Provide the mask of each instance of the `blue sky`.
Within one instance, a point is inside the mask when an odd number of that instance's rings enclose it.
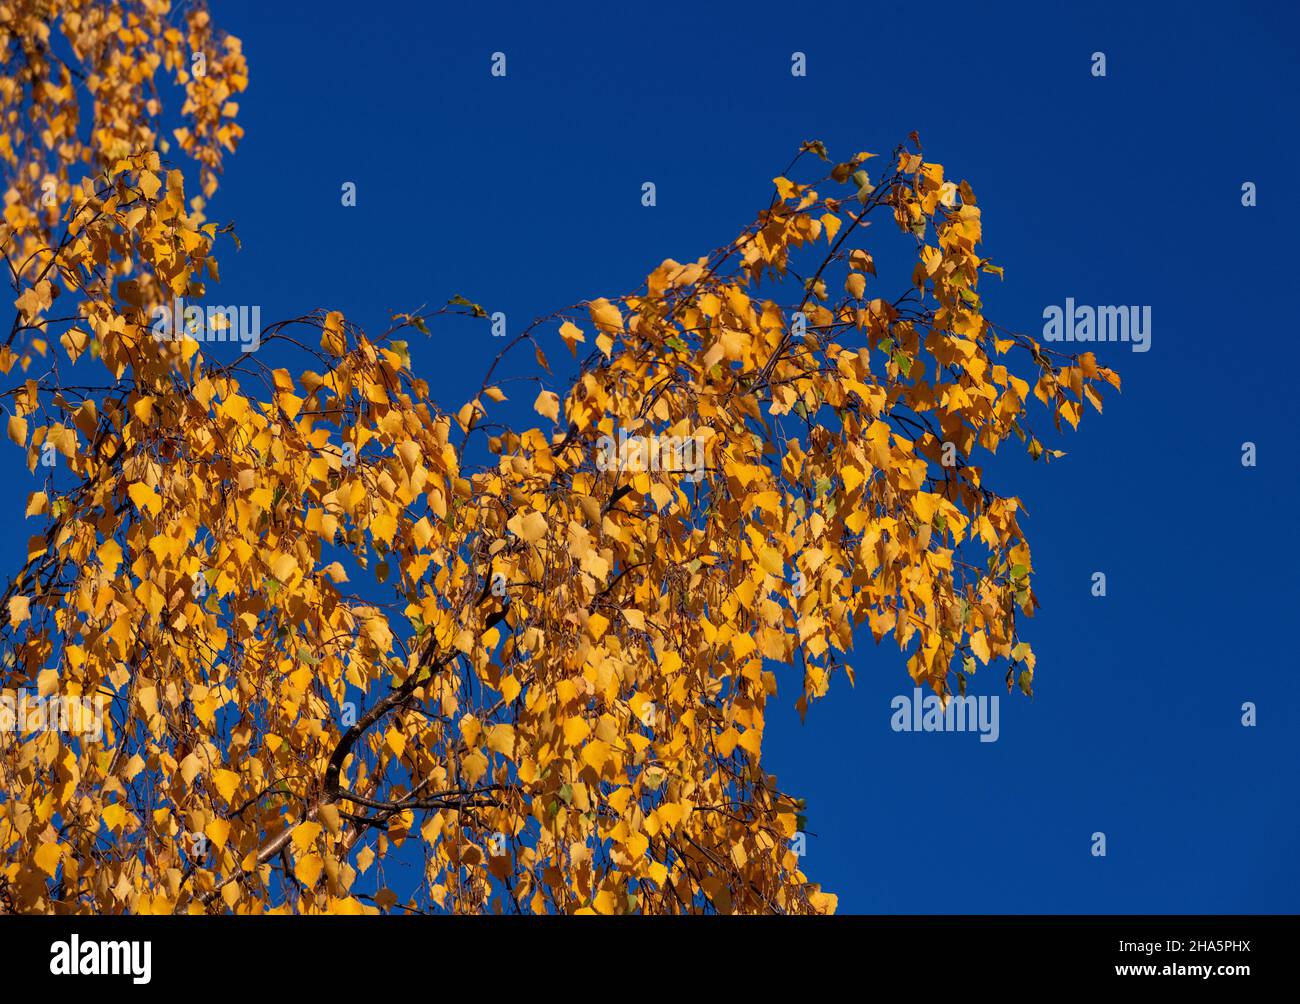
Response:
[[[223,296],[262,307],[263,324],[326,306],[377,332],[392,314],[462,294],[520,323],[589,297],[630,293],[663,258],[693,259],[731,238],[769,198],[771,182],[803,140],[821,139],[840,160],[861,149],[887,153],[913,129],[950,177],[970,180],[984,214],[984,251],[1006,268],[1005,283],[985,286],[989,316],[1018,331],[1041,333],[1043,307],[1064,302],[1150,305],[1154,324],[1149,353],[1102,345],[1099,360],[1121,371],[1125,389],[1056,446],[1069,454],[1049,467],[999,458],[997,487],[1025,500],[1041,611],[1026,633],[1039,655],[1034,699],[1006,695],[998,670],[978,673],[971,692],[1001,695],[1000,738],[892,732],[890,699],[912,690],[898,652],[862,639],[855,689],[841,676],[800,725],[795,673],[787,673],[767,731],[764,763],[809,804],[807,872],[852,912],[1296,912],[1300,882],[1300,709],[1287,626],[1296,623],[1297,398],[1284,379],[1293,332],[1284,309],[1294,278],[1283,231],[1298,143],[1287,106],[1297,93],[1296,12],[1280,5],[1029,5],[828,6],[823,13],[796,4],[315,4],[212,0],[215,21],[243,39],[252,79],[239,116],[248,133],[208,214],[236,222],[244,250],[222,256]],[[483,326],[458,317],[413,346],[416,369],[451,410],[473,395],[497,347]],[[0,487],[0,501],[17,529],[29,485],[17,478]],[[0,543],[6,567],[18,567],[23,533]],[[1258,704],[1258,727],[1241,726],[1242,702]],[[357,183],[357,207],[340,206],[342,182]],[[488,74],[494,51],[507,54],[507,77]],[[1241,466],[1242,442],[1257,444],[1258,467]],[[807,77],[791,77],[793,51],[807,54]],[[1244,181],[1258,185],[1258,207],[1241,206]],[[1107,77],[1090,75],[1092,52],[1106,53]],[[1107,597],[1090,595],[1093,572],[1107,574]],[[657,206],[641,206],[642,182],[657,184]],[[1107,857],[1092,857],[1093,832],[1106,833]]]

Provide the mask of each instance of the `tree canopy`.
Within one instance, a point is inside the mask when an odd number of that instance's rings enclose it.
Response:
[[[472,912],[832,912],[836,898],[805,875],[792,845],[804,808],[762,765],[765,713],[781,682],[806,711],[867,637],[894,648],[911,679],[947,696],[987,663],[1028,694],[1036,661],[1022,628],[1036,606],[1020,502],[985,483],[980,459],[1006,445],[1051,460],[1032,423],[1074,426],[1116,376],[1089,353],[1064,355],[986,319],[979,288],[1002,270],[981,254],[981,214],[972,188],[926,156],[915,133],[892,152],[835,160],[819,141],[806,142],[751,226],[693,262],[663,261],[631,295],[597,297],[534,320],[497,357],[531,352],[542,383],[531,428],[513,428],[496,368],[444,410],[412,367],[409,338],[438,337],[448,314],[487,315],[467,299],[395,317],[383,333],[361,331],[340,303],[263,327],[254,353],[189,337],[158,338],[158,307],[211,300],[220,280],[216,254],[238,238],[203,212],[240,137],[237,100],[249,78],[239,41],[219,31],[201,6],[173,14],[168,0],[1,0],[4,211],[1,233],[16,315],[0,359],[8,434],[43,481],[29,496],[27,561],[6,579],[3,690],[105,698],[100,741],[51,728],[0,733],[0,912],[361,912],[408,909]],[[391,889],[384,864],[396,855],[419,864],[418,889]],[[915,259],[900,288],[884,290],[874,255]],[[261,357],[268,344],[290,349],[302,368],[271,368]]]

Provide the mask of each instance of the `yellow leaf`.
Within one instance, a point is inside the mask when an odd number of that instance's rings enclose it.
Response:
[[[756,758],[760,755],[761,747],[761,732],[756,729],[750,728],[738,737],[738,744]]]
[[[604,915],[615,915],[618,911],[618,904],[617,899],[613,893],[607,890],[602,889],[596,896],[593,903],[594,908],[597,914]]]
[[[322,349],[333,356],[342,356],[346,350],[346,339],[343,327],[344,318],[340,312],[335,311],[327,314],[320,342]]]
[[[34,855],[35,864],[49,876],[53,877],[61,861],[62,849],[58,843],[52,842],[47,842],[39,845]]]
[[[585,342],[585,336],[581,330],[571,322],[565,321],[561,326],[558,332],[572,353],[576,358],[576,345],[581,342]]]
[[[155,687],[151,685],[140,686],[137,692],[137,699],[141,707],[145,712],[149,719],[158,713],[157,692]]]
[[[366,636],[382,653],[386,653],[392,645],[392,632],[383,616],[370,616],[362,623],[362,631]]]
[[[217,818],[210,821],[204,828],[204,832],[213,842],[218,847],[224,849],[227,842],[231,824],[225,819]]]
[[[203,762],[199,761],[199,753],[192,753],[181,761],[181,779],[187,784],[192,784],[199,775],[199,771],[203,769]]]
[[[567,745],[575,746],[586,738],[590,733],[590,727],[584,719],[577,715],[568,719],[564,725],[564,734]]]
[[[27,424],[25,419],[16,415],[12,415],[8,421],[8,434],[10,439],[18,445],[25,445],[27,433]]]
[[[325,827],[331,833],[336,835],[340,833],[342,823],[342,819],[337,806],[333,805],[321,804],[318,809],[318,818],[323,822]]]
[[[212,772],[211,778],[214,786],[226,802],[230,802],[239,784],[239,774],[223,769],[218,769]]]
[[[118,830],[122,827],[126,814],[125,805],[120,802],[116,802],[104,807],[101,814],[103,820],[111,832]]]
[[[631,857],[636,858],[644,857],[649,847],[649,841],[645,834],[638,831],[629,835],[624,845]]]
[[[487,772],[488,762],[482,751],[474,750],[462,759],[461,766],[463,775],[470,784],[475,784]]]
[[[597,739],[587,743],[582,752],[583,761],[599,772],[609,758],[611,751],[609,744]]]
[[[621,315],[617,307],[604,298],[600,298],[590,302],[589,309],[593,321],[601,328],[605,330],[619,332],[623,331],[623,323]]]
[[[275,579],[282,583],[288,583],[298,568],[297,558],[292,554],[280,554],[273,557],[271,564],[271,570]]]
[[[586,628],[593,640],[598,641],[603,636],[609,625],[609,619],[598,613],[590,615],[587,622]]]
[[[385,513],[375,517],[371,520],[370,527],[371,533],[374,538],[390,545],[396,533],[397,523],[393,516]]]
[[[545,517],[540,513],[533,510],[527,513],[518,513],[508,521],[507,528],[530,544],[538,541],[546,534],[547,524]]]
[[[307,851],[312,845],[322,830],[322,825],[313,821],[304,821],[296,826],[292,833],[291,839],[294,846],[300,853]]]
[[[29,618],[29,610],[30,600],[27,596],[17,595],[10,598],[9,603],[10,626],[15,627]]]
[[[152,515],[157,516],[161,510],[161,499],[157,492],[146,484],[137,482],[128,485],[128,494],[134,504],[140,509],[147,509]]]
[[[929,524],[933,519],[942,499],[940,495],[933,493],[917,492],[912,500],[912,505],[923,524]]]
[[[401,731],[394,727],[389,729],[385,735],[385,743],[388,749],[392,752],[394,756],[401,757],[406,746],[406,738]]]
[[[499,724],[488,727],[485,733],[487,746],[491,750],[507,756],[513,756],[515,741],[515,734],[513,726],[506,724]]]
[[[558,421],[559,411],[559,398],[554,392],[541,391],[534,404],[535,411],[545,417],[549,418],[553,421]]]
[[[304,885],[309,887],[314,886],[322,871],[324,863],[321,857],[315,853],[300,858],[295,865],[295,875]]]
[[[141,171],[139,178],[139,187],[146,199],[153,200],[161,186],[161,182],[159,178],[150,171]]]

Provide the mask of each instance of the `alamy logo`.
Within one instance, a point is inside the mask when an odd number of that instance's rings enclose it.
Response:
[[[151,942],[127,941],[91,941],[81,942],[77,934],[72,934],[70,942],[56,941],[51,946],[50,972],[55,975],[131,975],[136,985],[149,984],[151,977]]]
[[[627,434],[626,430],[620,430],[617,440],[609,435],[602,435],[597,441],[596,467],[602,472],[669,472],[684,473],[687,480],[698,483],[705,474],[704,443],[696,436],[661,436],[652,434],[648,437]]]
[[[978,697],[970,696],[948,695],[946,708],[937,694],[923,695],[920,687],[915,687],[912,696],[900,695],[891,700],[891,707],[894,711],[890,727],[896,732],[956,732],[979,731],[981,742],[996,742],[999,736],[999,697],[982,695]]]
[[[238,307],[210,305],[206,307],[187,305],[182,298],[176,298],[171,305],[162,305],[154,308],[152,331],[156,341],[176,341],[187,337],[199,342],[240,342],[242,352],[256,351],[260,344],[260,305]]]
[[[104,715],[107,698],[101,694],[94,697],[54,695],[45,698],[24,688],[15,695],[0,692],[0,733],[17,733],[21,735],[38,732],[55,731],[70,735],[85,736],[89,741],[98,742],[102,740]]]
[[[1149,351],[1152,332],[1152,306],[1075,306],[1074,298],[1067,298],[1064,307],[1050,305],[1044,309],[1043,339],[1048,342],[1130,342],[1133,352]]]

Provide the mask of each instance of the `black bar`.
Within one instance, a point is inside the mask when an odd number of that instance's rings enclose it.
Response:
[[[599,973],[638,985],[690,986],[711,972],[719,987],[776,989],[785,982],[802,996],[830,991],[835,979],[864,989],[882,980],[906,979],[911,986],[1066,988],[1082,983],[1165,980],[1182,987],[1195,983],[1222,985],[1224,980],[1283,979],[1295,971],[1296,916],[910,916],[613,918],[423,917],[0,917],[0,966],[18,985],[48,980],[82,992],[105,988],[216,993],[231,980],[259,993],[320,990],[329,993],[422,990],[438,995],[454,986],[479,984],[485,993],[518,996],[557,980],[593,990],[592,977]],[[118,974],[71,973],[70,968],[115,967]],[[145,968],[144,942],[148,949],[148,984],[135,982]],[[137,942],[129,956],[121,942]]]

